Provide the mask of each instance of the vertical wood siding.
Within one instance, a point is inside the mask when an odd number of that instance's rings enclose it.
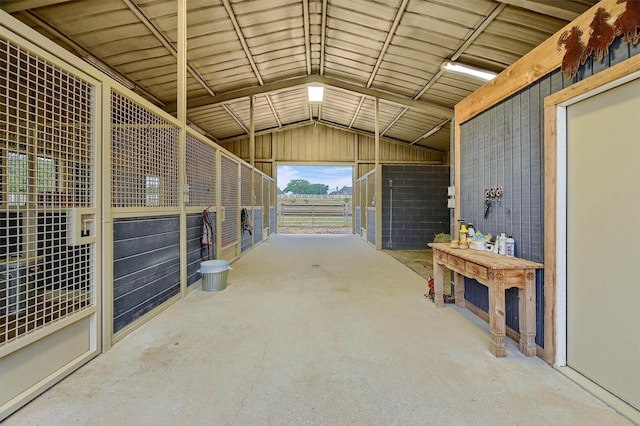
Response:
[[[268,165],[274,161],[299,162],[336,162],[375,161],[375,137],[355,133],[347,130],[339,129],[321,124],[309,124],[309,125],[280,131],[265,135],[255,136],[255,155],[256,167],[270,176],[273,176],[272,169]],[[445,153],[436,150],[403,144],[381,138],[381,161],[407,161],[411,162],[430,161],[446,161]],[[250,156],[249,137],[224,142],[220,142],[222,147],[248,162]]]
[[[516,242],[516,256],[539,262],[544,262],[544,162],[543,141],[544,129],[543,115],[544,98],[600,71],[640,52],[640,44],[634,46],[624,43],[618,38],[611,47],[609,55],[601,61],[588,60],[573,80],[567,80],[559,70],[553,72],[461,125],[461,145],[460,154],[461,176],[461,219],[474,223],[475,229],[496,236],[500,231],[512,235]],[[542,270],[536,273],[537,325],[536,344],[544,346],[544,286]],[[473,280],[465,279],[465,298],[483,310],[488,311],[488,293],[486,287]],[[518,331],[518,289],[509,289],[506,294],[506,320],[509,327]],[[505,193],[500,203],[493,203],[485,220],[484,216],[484,188],[502,186]]]

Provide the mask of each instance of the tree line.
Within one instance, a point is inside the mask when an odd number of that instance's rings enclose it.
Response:
[[[282,192],[286,193],[301,194],[318,194],[323,195],[328,193],[329,186],[324,184],[313,184],[303,179],[294,179],[289,182]]]

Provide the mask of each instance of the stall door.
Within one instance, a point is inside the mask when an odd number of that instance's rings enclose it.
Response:
[[[639,229],[640,217],[640,78],[568,107],[567,174],[567,365],[634,407],[640,410],[640,277],[639,273],[640,257]]]
[[[0,33],[0,211],[0,421],[7,416],[98,353],[99,297],[96,284],[99,268],[96,262],[99,227],[96,205],[96,128],[95,109],[97,90],[95,83],[68,70],[51,57],[32,53],[36,48],[10,41],[10,34]]]

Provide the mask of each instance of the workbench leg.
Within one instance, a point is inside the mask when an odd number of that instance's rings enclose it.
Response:
[[[491,335],[490,350],[496,357],[506,357],[505,335],[506,331],[505,304],[504,275],[499,272],[494,274],[490,273],[491,283],[488,288],[489,292],[489,323]]]
[[[519,289],[519,309],[520,351],[527,356],[534,356],[538,353],[535,341],[536,331],[536,297],[535,274],[535,270],[525,270],[525,289]]]
[[[435,257],[435,250],[434,253],[434,259],[433,263],[434,275],[434,302],[436,307],[441,308],[444,306],[444,296],[443,298],[444,289],[443,266],[437,263]]]
[[[465,279],[464,275],[455,272],[455,303],[458,307],[465,308]]]

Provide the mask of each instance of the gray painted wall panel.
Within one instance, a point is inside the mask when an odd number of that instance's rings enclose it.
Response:
[[[254,208],[253,217],[253,222],[254,246],[262,242],[263,234],[262,230],[263,226],[262,222],[263,212],[262,208]]]
[[[543,106],[545,97],[626,59],[640,53],[640,43],[635,46],[623,43],[618,38],[610,48],[609,56],[602,61],[587,60],[574,79],[568,80],[558,69],[497,105],[461,125],[461,172],[460,217],[475,224],[477,230],[487,233],[507,232],[516,239],[516,256],[540,262],[544,261],[544,154],[543,150],[544,122]],[[543,346],[544,286],[542,270],[537,272],[536,279],[537,314],[537,343]],[[465,297],[472,303],[486,311],[488,307],[486,288],[473,280],[466,279]],[[483,218],[482,208],[484,187],[503,186],[505,192],[501,203],[493,205],[487,219]],[[517,331],[518,316],[517,292],[512,290],[506,293],[507,324]]]
[[[122,218],[114,220],[114,259],[113,272],[114,280],[113,327],[115,333],[180,292],[180,280],[179,215],[166,216]]]
[[[367,241],[371,244],[375,245],[376,241],[375,240],[376,216],[375,209],[367,209]]]
[[[448,233],[450,224],[450,213],[446,203],[447,197],[447,187],[450,181],[450,166],[401,165],[382,165],[382,249],[424,249],[428,243],[433,241],[434,235],[438,233]],[[392,183],[391,188],[389,183],[390,179]]]

